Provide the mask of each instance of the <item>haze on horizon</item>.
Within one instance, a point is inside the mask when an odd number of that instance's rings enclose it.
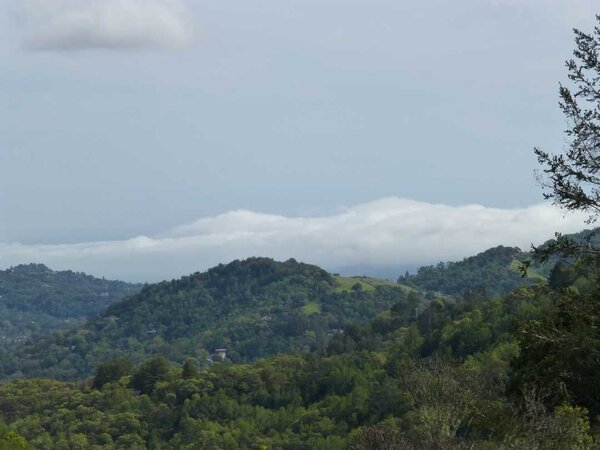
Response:
[[[0,13],[0,267],[33,261],[123,279],[153,280],[186,274],[232,258],[254,255],[301,259],[332,267],[363,264],[390,265],[429,263],[444,259],[458,259],[497,244],[524,246],[550,238],[554,229],[569,232],[585,228],[582,216],[567,215],[541,203],[541,191],[534,181],[534,145],[558,152],[563,147],[565,123],[557,107],[558,82],[566,80],[563,62],[572,55],[572,28],[590,29],[596,12],[591,0],[468,0],[452,3],[436,0],[426,2],[311,0],[232,2],[159,0],[7,0]]]

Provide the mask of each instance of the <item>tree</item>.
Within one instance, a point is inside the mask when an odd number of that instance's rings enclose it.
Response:
[[[170,367],[168,361],[162,355],[151,359],[141,365],[134,374],[131,383],[132,387],[144,394],[148,394],[152,392],[157,382],[170,380]]]
[[[350,447],[353,450],[401,450],[410,448],[405,439],[400,429],[396,426],[388,424],[366,427],[358,430],[351,440]]]
[[[561,261],[558,261],[554,266],[550,272],[548,279],[548,283],[551,288],[557,290],[567,288],[573,284],[577,277],[577,273],[573,266],[568,265]]]
[[[550,154],[538,148],[534,149],[540,163],[545,167],[543,171],[545,175],[540,178],[541,183],[545,190],[544,198],[553,199],[554,203],[566,209],[584,211],[590,214],[589,222],[594,222],[600,212],[600,38],[600,27],[596,27],[591,35],[574,29],[576,46],[574,57],[566,62],[568,77],[575,85],[571,88],[560,84],[560,108],[568,120],[570,127],[565,132],[571,141],[565,154]],[[600,16],[596,17],[600,24]]]
[[[579,270],[589,264],[597,267],[600,262],[600,247],[593,241],[597,231],[591,231],[581,238],[570,238],[557,233],[556,240],[534,249],[533,258],[543,262],[559,255],[575,259],[576,266],[566,266],[560,261],[554,266],[549,279],[550,287],[559,291],[555,309],[539,320],[530,320],[518,325],[517,334],[520,351],[518,357],[512,361],[512,389],[522,401],[528,388],[548,392],[542,402],[550,408],[566,403],[584,407],[594,416],[600,415],[600,384],[596,378],[600,367],[600,332],[600,305],[597,300],[599,289],[585,296],[568,289],[576,279]],[[560,85],[560,107],[570,126],[565,132],[569,139],[568,147],[563,154],[550,154],[538,148],[534,150],[543,169],[539,179],[544,189],[544,198],[569,211],[580,211],[588,214],[588,223],[596,222],[600,213],[600,16],[596,16],[599,26],[590,34],[574,29],[576,47],[573,58],[566,62],[571,87]],[[530,262],[524,264],[525,271]]]
[[[21,450],[28,450],[33,449],[26,442],[24,438],[17,433],[9,429],[5,424],[0,422],[0,449]]]
[[[512,362],[512,390],[520,398],[524,387],[535,387],[549,392],[544,399],[544,403],[551,408],[559,406],[565,402],[584,407],[594,416],[600,414],[600,380],[598,376],[600,369],[600,304],[597,300],[597,293],[587,296],[563,293],[557,304],[557,310],[538,320],[527,321],[519,326],[517,334],[520,349],[519,354]]]
[[[188,379],[197,378],[199,374],[195,361],[193,358],[187,358],[184,363],[182,370],[182,378],[184,379]]]
[[[131,375],[133,371],[133,367],[129,360],[125,358],[119,358],[111,360],[102,363],[97,367],[95,376],[93,382],[93,388],[100,389],[104,384],[116,381],[125,376]]]
[[[574,58],[565,62],[571,86],[560,85],[559,92],[560,99],[559,106],[567,120],[569,127],[565,132],[570,142],[563,154],[551,154],[537,147],[533,150],[544,170],[536,175],[544,191],[544,198],[552,200],[554,204],[569,211],[581,211],[588,214],[588,223],[596,222],[600,213],[600,25],[589,34],[574,28],[576,48],[573,53]],[[581,243],[556,232],[556,240],[544,246],[533,248],[533,259],[543,262],[558,254],[567,257],[577,257],[585,260],[597,262],[600,258],[600,248],[592,243],[595,233],[591,232]],[[522,268],[524,274],[531,263],[526,262]],[[600,23],[600,14],[595,18]]]

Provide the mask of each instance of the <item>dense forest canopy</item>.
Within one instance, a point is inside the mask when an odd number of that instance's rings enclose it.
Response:
[[[493,297],[507,293],[520,286],[526,286],[544,279],[531,269],[528,278],[523,278],[519,272],[519,263],[530,256],[518,248],[499,246],[487,250],[479,254],[457,262],[441,262],[434,266],[426,266],[419,268],[415,275],[407,274],[398,278],[398,283],[405,284],[426,292],[439,292],[449,296],[477,295],[488,297]]]
[[[528,339],[523,333],[553,314],[564,314],[566,301],[596,294],[595,278],[584,275],[579,277],[579,284],[551,287],[543,284],[519,288],[510,294],[491,300],[486,298],[469,297],[462,300],[439,297],[421,307],[416,316],[413,309],[418,298],[405,298],[375,318],[361,325],[347,325],[343,333],[336,333],[327,344],[309,353],[266,358],[252,364],[233,364],[230,360],[199,368],[199,360],[189,357],[182,365],[169,363],[162,355],[133,364],[126,358],[101,362],[93,378],[87,378],[82,384],[46,380],[15,380],[0,385],[0,414],[12,431],[12,438],[24,437],[30,445],[40,449],[591,449],[594,441],[595,402],[600,400],[596,390],[597,357],[571,361],[581,365],[581,372],[534,370],[535,359],[524,360],[518,349]],[[234,264],[232,273],[253,273],[258,275],[257,288],[279,274],[311,273],[317,281],[333,285],[335,280],[313,267],[288,266],[260,270],[257,264],[269,262],[252,260],[249,268],[242,262]],[[560,396],[547,396],[537,383],[564,383]],[[220,276],[230,273],[225,266],[202,278],[211,280],[209,286],[221,290]],[[588,339],[597,339],[597,328],[588,328]],[[544,353],[559,356],[561,349]],[[185,282],[198,281],[194,275]],[[168,286],[177,291],[177,283]]]
[[[237,261],[175,280],[146,286],[138,293],[111,305],[95,318],[74,330],[40,338],[0,357],[0,373],[4,376],[49,376],[61,379],[75,379],[91,374],[99,362],[113,357],[126,356],[136,363],[152,355],[166,355],[171,361],[182,362],[188,355],[197,358],[202,365],[208,364],[215,349],[224,348],[227,360],[237,362],[248,361],[282,352],[298,353],[321,347],[349,323],[362,323],[410,296],[411,290],[396,284],[362,278],[353,279],[334,277],[318,267],[290,260],[282,263],[266,258],[252,258],[242,261]]]
[[[33,336],[45,335],[57,331],[73,328],[96,315],[109,305],[128,295],[136,293],[141,289],[141,285],[95,278],[86,274],[69,271],[54,271],[41,264],[27,264],[0,271],[0,349],[13,348]]]

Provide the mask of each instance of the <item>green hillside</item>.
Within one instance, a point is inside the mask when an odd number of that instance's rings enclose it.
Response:
[[[519,268],[520,261],[528,259],[530,255],[517,248],[498,246],[458,262],[441,262],[434,266],[426,266],[419,268],[416,274],[408,274],[399,277],[398,283],[412,287],[425,292],[437,292],[456,297],[475,294],[490,298],[505,294],[520,286],[527,286],[545,280],[536,267],[530,268],[527,278],[522,278]]]
[[[282,352],[298,353],[323,346],[331,337],[349,323],[361,323],[408,297],[405,290],[390,283],[372,280],[362,289],[344,289],[340,282],[320,268],[290,260],[283,263],[264,258],[253,258],[216,267],[206,272],[144,287],[141,292],[111,305],[96,318],[70,332],[52,335],[23,346],[2,358],[2,376],[48,376],[60,379],[75,379],[91,373],[99,362],[107,358],[124,355],[136,362],[156,353],[180,362],[187,356],[194,356],[205,365],[215,349],[225,347],[227,360],[238,362],[248,361]]]
[[[30,338],[76,327],[87,319],[96,315],[110,304],[128,295],[136,293],[141,289],[141,285],[95,278],[86,274],[69,271],[54,271],[41,264],[30,264],[17,266],[0,272],[0,349],[12,348]]]
[[[336,285],[336,291],[341,292],[360,289],[361,290],[373,291],[378,287],[383,286],[381,287],[399,286],[390,281],[364,276],[357,276],[347,277],[335,275],[334,278]],[[408,292],[415,290],[405,287],[403,288]]]
[[[202,369],[196,360],[188,359],[182,367],[157,356],[134,367],[124,358],[99,365],[94,380],[73,383],[45,380],[16,380],[0,384],[0,414],[14,440],[25,438],[34,448],[155,449],[210,449],[347,450],[402,449],[431,450],[492,449],[589,450],[597,448],[598,431],[589,424],[600,412],[596,378],[598,338],[596,328],[581,329],[594,352],[584,348],[572,363],[583,368],[580,373],[540,371],[538,366],[530,367],[535,358],[519,358],[519,349],[538,352],[524,333],[534,326],[538,334],[543,318],[576,318],[568,305],[575,299],[563,289],[540,285],[519,289],[499,299],[472,298],[455,300],[439,298],[423,306],[415,317],[411,301],[401,301],[361,326],[349,325],[321,348],[306,355],[279,355],[250,364],[217,363]],[[192,285],[231,299],[250,289],[260,298],[275,285],[290,283],[307,293],[339,287],[339,282],[313,266],[251,259],[148,289],[154,296]],[[540,378],[545,382],[559,376],[564,386],[550,397],[538,394]],[[140,295],[112,307],[113,311],[145,303]],[[547,356],[561,350],[541,340]],[[569,326],[553,324],[550,329],[563,334]],[[227,295],[223,291],[225,278],[234,287]],[[539,355],[545,368],[555,364]],[[587,288],[594,290],[594,279],[587,279]]]

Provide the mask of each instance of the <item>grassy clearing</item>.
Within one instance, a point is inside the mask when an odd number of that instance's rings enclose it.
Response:
[[[321,312],[321,308],[319,303],[314,301],[311,301],[304,305],[303,310],[304,314],[309,315],[316,314]]]
[[[336,292],[352,291],[352,287],[358,283],[364,291],[374,291],[377,286],[390,286],[399,287],[403,289],[414,290],[407,286],[400,285],[391,281],[378,279],[369,277],[349,277],[335,276],[336,286]]]
[[[540,282],[541,281],[545,281],[548,279],[547,278],[538,272],[535,268],[531,267],[527,269],[527,278],[533,280]],[[517,260],[513,260],[510,265],[510,268],[515,271],[519,271],[519,269],[521,262]]]

